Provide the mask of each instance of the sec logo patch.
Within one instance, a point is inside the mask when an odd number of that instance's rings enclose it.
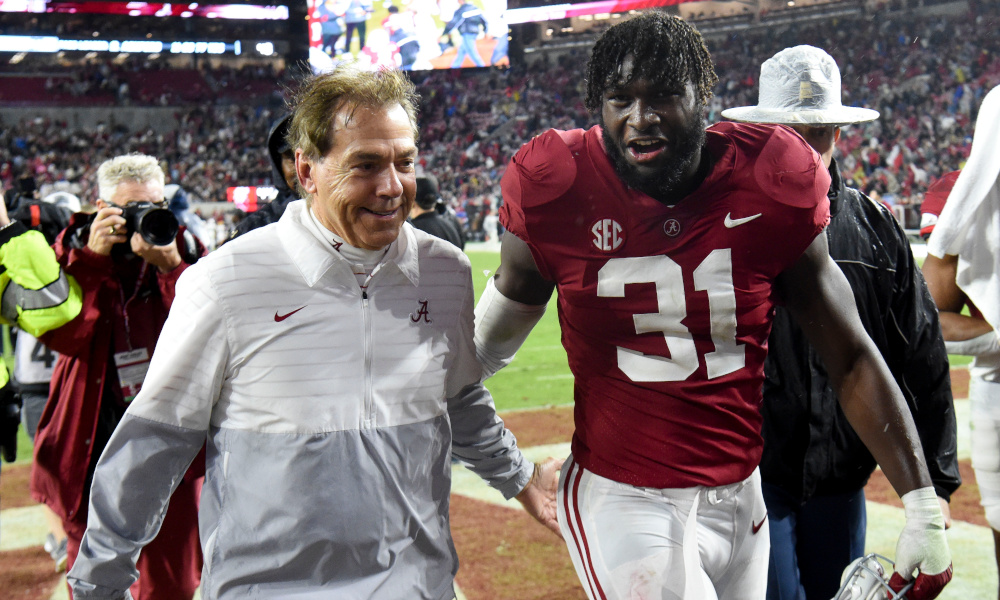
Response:
[[[612,219],[601,219],[594,223],[591,229],[593,236],[593,244],[600,250],[606,252],[611,252],[617,250],[622,244],[624,239],[622,226],[616,221]]]

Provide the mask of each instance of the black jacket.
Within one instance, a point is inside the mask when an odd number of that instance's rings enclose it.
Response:
[[[460,34],[478,34],[481,28],[485,30],[487,25],[482,13],[482,10],[471,4],[463,4],[456,9],[452,19],[446,25],[442,34],[447,34],[451,31],[456,28]]]
[[[903,393],[915,421],[937,496],[947,499],[961,483],[956,453],[956,422],[950,384],[949,365],[940,330],[938,314],[902,229],[884,206],[843,183],[835,161],[829,169],[833,180],[830,193],[832,219],[826,230],[830,253],[850,282],[863,325],[876,344]],[[785,309],[778,307],[770,336],[763,392],[763,423],[764,451],[760,467],[763,481],[780,487],[803,502],[814,495],[855,491],[864,486],[877,464],[844,416],[821,360]]]
[[[410,220],[411,224],[416,228],[426,232],[432,235],[450,242],[460,249],[463,249],[465,240],[460,228],[456,222],[445,216],[435,211],[428,211]]]
[[[281,167],[281,154],[278,150],[282,147],[292,115],[288,114],[273,124],[268,137],[268,153],[272,168],[272,178],[273,185],[278,191],[277,197],[257,210],[246,215],[234,228],[230,233],[226,241],[231,240],[247,232],[279,220],[287,205],[292,201],[298,199],[297,192],[289,187],[286,182]]]

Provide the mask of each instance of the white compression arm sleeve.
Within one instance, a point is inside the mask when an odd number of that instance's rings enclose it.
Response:
[[[474,338],[477,357],[484,368],[481,382],[487,379],[512,361],[516,352],[524,342],[531,330],[543,316],[547,305],[529,305],[509,299],[497,290],[492,277],[475,308],[475,333]]]
[[[946,350],[948,354],[967,355],[976,356],[1000,353],[1000,342],[995,332],[991,331],[990,332],[968,340],[958,341],[945,341]]]

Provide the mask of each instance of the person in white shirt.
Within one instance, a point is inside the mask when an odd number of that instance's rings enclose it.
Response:
[[[304,82],[298,93],[288,139],[295,150],[300,200],[290,203],[278,224],[248,232],[202,260],[178,281],[176,297],[142,389],[109,442],[95,473],[89,525],[69,580],[76,598],[127,598],[137,553],[157,529],[172,487],[207,440],[207,476],[202,496],[200,522],[205,561],[201,598],[288,598],[453,599],[458,561],[450,533],[448,513],[452,455],[461,460],[507,498],[517,497],[534,517],[556,532],[557,460],[534,466],[523,458],[482,383],[473,340],[473,291],[469,259],[451,244],[416,230],[405,222],[416,193],[416,94],[412,83],[399,71],[366,72],[343,67]]]

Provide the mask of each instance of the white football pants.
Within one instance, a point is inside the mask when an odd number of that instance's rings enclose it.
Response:
[[[765,597],[769,555],[769,531],[758,469],[744,482],[713,488],[700,487],[677,489],[639,488],[609,480],[588,471],[576,463],[571,455],[562,467],[558,497],[559,523],[578,576],[590,600],[759,600]]]
[[[981,497],[981,501],[987,521],[994,530],[1000,531],[1000,420],[998,416],[1000,401],[1000,384],[995,383],[973,376],[970,381],[971,419],[971,461],[975,474]]]

